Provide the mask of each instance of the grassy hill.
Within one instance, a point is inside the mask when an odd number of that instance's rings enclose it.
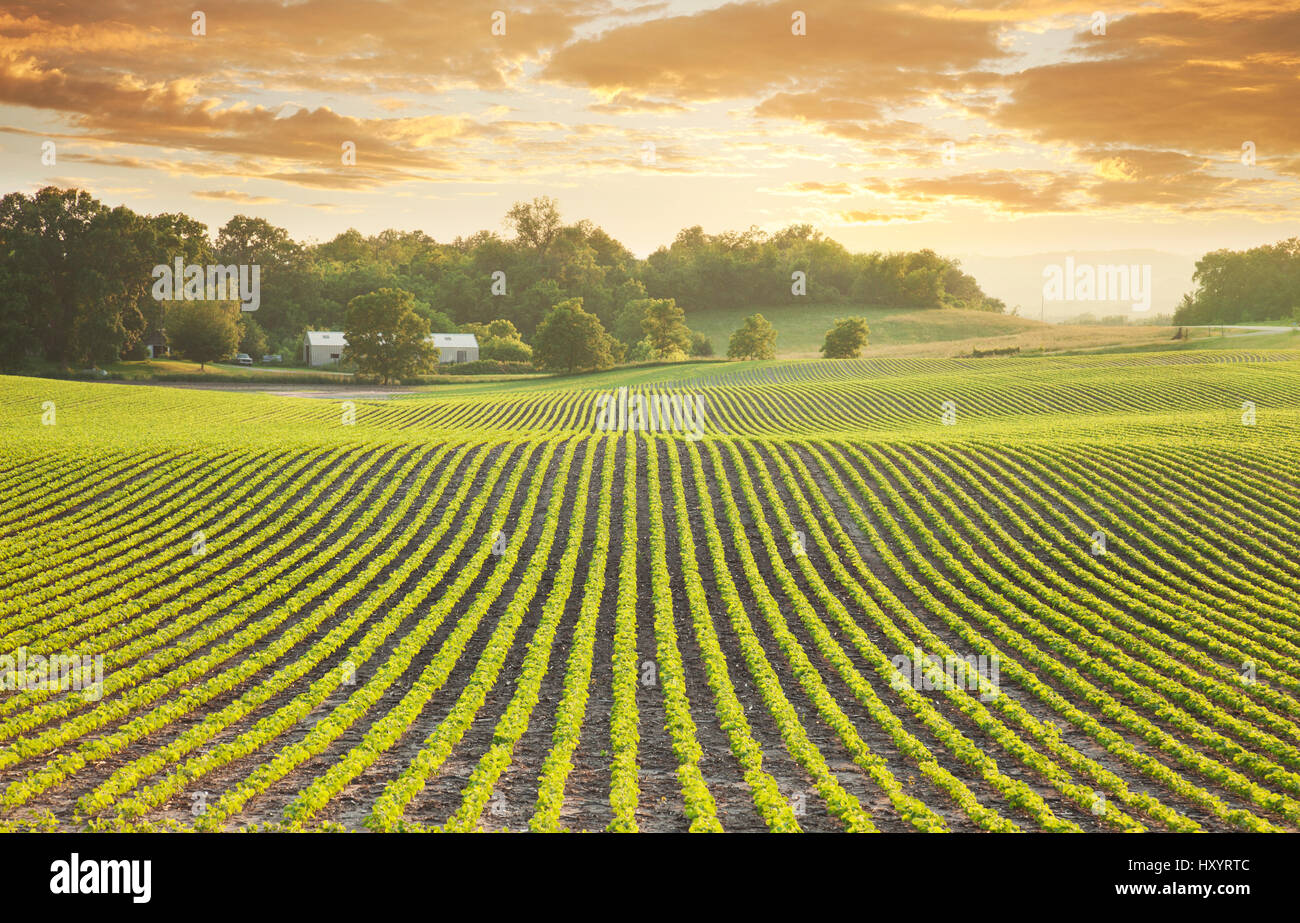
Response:
[[[1018,345],[1023,351],[1147,344],[1170,338],[1166,328],[1081,326],[1045,324],[1028,318],[954,309],[911,310],[873,306],[811,304],[794,306],[782,305],[757,310],[778,329],[777,354],[783,358],[817,358],[826,332],[838,317],[859,316],[866,318],[871,332],[867,355],[919,355],[950,356],[976,348],[983,349]],[[711,338],[717,355],[725,355],[730,335],[754,309],[713,309],[686,316],[689,327]]]
[[[150,360],[123,360],[99,366],[100,370],[115,380],[136,381],[165,380],[202,382],[207,381],[253,383],[257,382],[278,383],[345,383],[351,380],[351,374],[317,369],[265,365],[243,366],[225,362],[208,363],[201,371],[199,363],[179,358],[159,358]],[[54,362],[35,362],[23,373],[44,377],[94,378],[83,369],[69,372]]]

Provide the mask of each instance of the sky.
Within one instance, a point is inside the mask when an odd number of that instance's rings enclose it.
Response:
[[[514,201],[555,196],[566,220],[591,219],[642,257],[697,223],[709,232],[810,223],[854,251],[933,248],[942,253],[1006,256],[1052,251],[1156,250],[1194,257],[1219,247],[1242,248],[1296,236],[1300,186],[1300,5],[1292,0],[1163,0],[1107,8],[1104,0],[1077,3],[1018,0],[954,3],[805,0],[730,3],[551,0],[544,3],[462,0],[195,0],[191,5],[140,0],[5,1],[0,15],[0,192],[30,192],[49,184],[86,188],[103,202],[151,214],[182,211],[217,229],[235,213],[263,216],[301,240],[326,240],[345,230],[421,229],[440,241],[486,229],[504,234],[503,215]]]

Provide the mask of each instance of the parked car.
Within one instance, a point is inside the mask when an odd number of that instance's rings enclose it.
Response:
[[[263,355],[261,360],[263,364],[280,364],[282,361],[282,356],[279,354],[270,354],[266,355]]]
[[[244,353],[238,353],[236,357],[236,362],[242,366],[249,366],[253,365],[253,361],[249,355]]]

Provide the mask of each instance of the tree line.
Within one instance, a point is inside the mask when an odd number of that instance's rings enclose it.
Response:
[[[804,302],[927,308],[955,307],[1001,312],[1006,306],[987,296],[957,262],[930,252],[853,254],[808,225],[794,225],[772,235],[755,229],[711,235],[693,226],[643,260],[589,220],[566,223],[551,197],[516,204],[505,214],[506,235],[486,231],[440,243],[421,231],[387,230],[369,237],[350,229],[325,242],[303,243],[264,219],[236,214],[212,236],[206,225],[180,212],[146,216],[121,206],[110,208],[82,190],[47,187],[32,194],[10,193],[0,201],[0,365],[10,369],[36,358],[70,367],[142,357],[145,344],[175,328],[194,329],[180,302],[154,299],[152,269],[180,258],[187,265],[260,265],[260,309],[236,317],[238,348],[252,355],[268,352],[297,357],[305,330],[346,329],[353,300],[387,290],[406,293],[402,302],[433,331],[479,333],[483,357],[529,363],[545,318],[560,304],[576,306],[600,322],[615,361],[712,354],[713,345],[688,330],[690,316],[714,308],[757,307]],[[661,316],[670,301],[686,322],[686,335]]]
[[[1193,279],[1196,289],[1184,296],[1174,315],[1176,325],[1218,325],[1294,319],[1300,322],[1300,237],[1291,239],[1242,251],[1218,250],[1207,254],[1197,261]]]

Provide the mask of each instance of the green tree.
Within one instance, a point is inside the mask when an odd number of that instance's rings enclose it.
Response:
[[[475,334],[479,347],[479,358],[501,361],[524,362],[532,361],[533,352],[531,347],[523,341],[521,336],[511,321],[504,319],[496,319],[486,324],[478,323],[467,323],[460,326],[460,332]]]
[[[169,345],[187,359],[200,362],[200,370],[204,371],[207,362],[230,357],[238,347],[241,330],[237,306],[227,302],[201,301],[180,301],[171,303],[164,315]]]
[[[648,341],[643,339],[625,348],[625,355],[626,361],[635,363],[652,361],[655,357]]]
[[[639,342],[643,336],[643,332],[641,324],[643,316],[643,304],[648,299],[642,298],[626,301],[615,309],[611,327],[611,331],[620,341],[628,346],[632,346]]]
[[[775,342],[778,331],[762,315],[757,313],[747,317],[741,327],[734,331],[730,337],[727,356],[734,359],[775,359]]]
[[[265,273],[268,266],[283,266],[295,262],[303,256],[301,246],[292,240],[285,229],[274,226],[264,219],[235,215],[217,232],[216,249],[222,263],[249,264],[261,264]]]
[[[314,263],[310,250],[293,240],[287,231],[261,218],[236,215],[218,230],[214,255],[219,264],[259,266],[261,305],[257,313],[257,322],[274,342],[299,341],[305,329],[338,329],[342,322],[346,303],[352,296],[376,290],[390,283],[388,277],[368,277],[352,286],[342,298],[334,299],[324,293],[337,266],[324,259]]]
[[[547,195],[533,199],[532,203],[517,202],[507,213],[505,220],[507,225],[515,231],[517,241],[540,256],[545,254],[558,235],[562,226],[562,222],[556,201]]]
[[[588,369],[608,369],[614,365],[614,339],[607,333],[597,317],[582,309],[582,298],[570,298],[554,306],[538,327],[535,338],[534,363],[541,369],[570,372]]]
[[[641,302],[642,316],[641,325],[644,339],[648,341],[653,357],[659,359],[684,359],[691,345],[691,332],[685,322],[684,312],[672,298],[664,299],[647,299]]]
[[[516,301],[515,317],[524,331],[529,332],[535,331],[543,317],[557,304],[565,299],[567,294],[554,279],[544,278],[528,287]]]
[[[531,362],[533,357],[533,350],[529,345],[517,339],[490,338],[480,341],[479,358],[484,359],[512,362]]]
[[[868,343],[869,326],[863,317],[838,318],[831,329],[826,332],[825,341],[820,351],[826,359],[857,358]]]
[[[265,332],[252,316],[243,316],[240,322],[240,330],[239,351],[247,354],[256,361],[267,352],[267,338]]]
[[[404,290],[385,288],[378,291],[352,298],[348,303],[344,332],[348,344],[344,352],[344,359],[353,363],[362,374],[378,376],[383,384],[402,377],[429,371],[438,358],[438,350],[427,340],[430,334],[428,322],[416,312],[414,295]]]
[[[15,192],[0,199],[0,253],[4,257],[0,280],[5,296],[0,301],[0,329],[5,330],[5,343],[0,348],[11,363],[38,351],[51,361],[63,363],[111,362],[140,342],[151,319],[156,323],[160,310],[150,296],[152,266],[173,256],[187,256],[167,228],[169,216],[148,220],[123,207],[109,209],[83,191],[46,187],[29,196]]]
[[[714,347],[712,342],[708,337],[701,333],[697,332],[692,332],[691,337],[691,342],[689,354],[694,357],[710,357],[714,355]]]
[[[1196,264],[1193,280],[1197,287],[1191,295],[1184,298],[1174,315],[1174,323],[1182,325],[1215,325],[1273,321],[1287,316],[1300,298],[1300,237],[1243,251],[1220,250],[1205,254]]]

